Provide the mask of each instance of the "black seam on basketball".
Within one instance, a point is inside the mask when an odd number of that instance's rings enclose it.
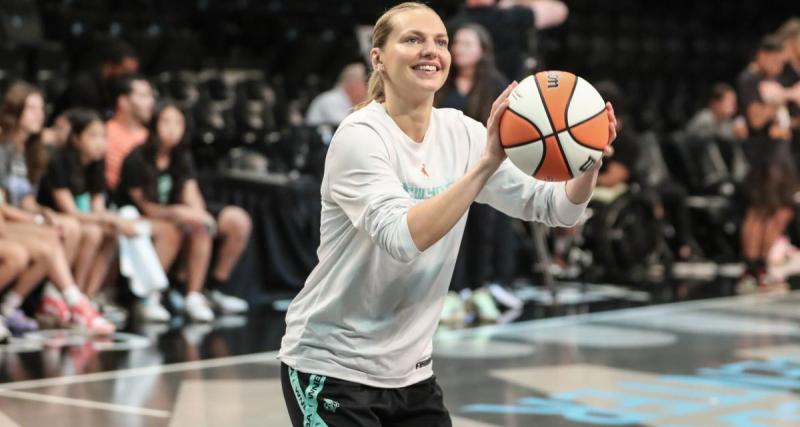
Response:
[[[587,149],[598,153],[602,156],[604,150],[593,147],[580,142],[572,133],[569,129],[568,127],[568,133],[574,142],[579,145]],[[571,168],[571,167],[568,163],[568,168],[572,169]]]
[[[503,148],[505,149],[514,148],[531,144],[541,141],[543,141],[543,139],[534,139],[536,140],[531,140],[518,143],[511,145],[504,145]]]
[[[583,143],[572,133],[572,129],[581,125],[593,119],[603,113],[606,110],[604,109],[589,118],[573,126],[567,127],[567,131],[571,138],[579,145],[589,149],[602,152],[603,150]]]
[[[597,148],[581,142],[580,140],[576,138],[574,134],[570,131],[568,129],[568,133],[574,142],[579,145],[585,148],[600,152],[601,152],[605,151],[603,149],[599,149]]]
[[[558,145],[561,156],[566,166],[568,172],[571,178],[574,177],[570,166],[560,142],[555,126],[549,111],[548,106],[543,95],[538,79],[534,75],[534,80],[547,117],[553,131],[552,137],[554,136]],[[545,158],[544,153],[541,159]],[[545,148],[546,146],[546,140],[545,142]]]
[[[553,121],[550,114],[547,104],[538,80],[534,74],[534,81],[538,92],[540,96],[541,101],[548,120],[551,126],[552,135],[557,135],[556,129]]]
[[[571,102],[571,100],[576,90],[576,89],[578,82],[578,76],[575,76],[575,80],[566,104],[565,106],[564,115],[564,119],[565,127],[569,130],[570,126],[568,119],[568,113]]]
[[[547,154],[547,144],[545,139],[544,138],[542,139],[543,145],[542,143],[543,150],[542,154],[541,154],[539,163],[535,168],[531,176],[534,176],[538,173],[544,162],[544,160]]]
[[[560,139],[556,133],[555,137],[557,144],[558,144],[562,159],[563,159],[570,177],[575,177],[575,175],[572,171],[571,166],[566,156],[566,154],[561,143]]]
[[[534,122],[530,120],[519,112],[509,106],[508,105],[507,110],[509,110],[513,113],[518,117],[529,123],[529,124],[533,126],[536,131],[542,137],[539,139],[544,139],[545,137],[541,131],[538,127]]]
[[[593,119],[601,114],[607,110],[604,107],[603,109],[596,113],[586,119],[582,120],[579,122],[573,125],[567,126],[567,129],[571,129],[570,128],[579,126]]]

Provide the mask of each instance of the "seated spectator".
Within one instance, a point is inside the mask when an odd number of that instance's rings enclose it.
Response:
[[[686,127],[686,133],[689,141],[695,150],[695,144],[702,144],[702,149],[707,151],[699,156],[705,155],[713,163],[709,169],[716,171],[715,175],[706,177],[705,181],[717,183],[725,181],[739,183],[745,179],[748,166],[740,142],[747,138],[747,128],[744,118],[740,116],[735,118],[737,110],[736,92],[731,86],[725,83],[717,83],[712,86],[707,106],[696,113]]]
[[[6,224],[1,214],[0,217],[0,289],[4,289],[8,285],[27,269],[30,261],[29,254],[23,246],[8,238]],[[6,321],[4,317],[0,317],[0,343],[4,344],[7,343],[10,333],[6,325]],[[11,314],[13,315],[17,308]]]
[[[9,208],[5,201],[5,191],[0,188],[0,223],[6,223],[0,235],[0,241],[8,240],[14,243],[8,247],[20,246],[27,254],[26,266],[23,271],[17,275],[14,285],[4,296],[0,308],[0,313],[5,319],[5,324],[16,336],[38,328],[38,323],[26,315],[20,308],[25,299],[45,278],[49,279],[42,296],[37,315],[39,321],[46,325],[59,327],[76,326],[91,334],[105,335],[113,333],[115,329],[113,325],[101,316],[82,292],[70,270],[69,262],[59,237],[59,231],[44,214],[31,214],[22,210]]]
[[[305,124],[313,126],[322,125],[338,125],[349,114],[353,111],[353,107],[364,101],[367,93],[366,80],[366,67],[361,63],[354,63],[346,66],[339,75],[337,85],[333,88],[318,95],[311,103],[305,116]]]
[[[6,189],[8,194],[6,211],[22,210],[33,214],[42,213],[44,217],[61,231],[66,253],[73,268],[73,273],[78,283],[86,283],[101,234],[101,229],[93,224],[81,224],[74,218],[64,215],[38,203],[36,197],[36,190],[47,167],[49,155],[42,143],[40,136],[44,121],[44,99],[41,91],[32,85],[22,82],[16,82],[7,92],[0,109],[0,128],[8,131],[0,135],[0,185]],[[17,212],[17,216],[25,217],[25,213]]]
[[[117,194],[120,206],[132,203],[148,218],[165,220],[172,224],[173,228],[167,228],[161,233],[172,233],[182,243],[181,247],[169,253],[159,252],[163,264],[167,269],[171,267],[180,249],[185,250],[187,296],[186,301],[187,312],[191,318],[200,321],[211,321],[214,316],[202,291],[211,259],[213,240],[217,236],[221,241],[217,259],[211,270],[208,295],[219,311],[226,313],[240,313],[248,310],[247,302],[222,292],[238,259],[248,243],[251,226],[250,218],[245,211],[237,207],[212,205],[207,207],[199,188],[192,159],[188,149],[189,141],[184,114],[174,103],[164,103],[156,111],[151,122],[147,143],[133,150],[124,161],[120,183]]]
[[[736,92],[731,86],[725,83],[716,83],[712,88],[707,107],[702,109],[696,113],[686,126],[686,130],[688,135],[698,140],[716,139],[730,141],[746,138],[746,129],[734,121],[737,108]]]
[[[159,290],[166,287],[168,282],[147,234],[136,240],[140,233],[136,223],[106,210],[103,159],[106,151],[105,124],[96,113],[89,110],[75,110],[71,115],[71,131],[66,145],[54,151],[46,174],[42,181],[39,193],[40,203],[77,218],[82,222],[100,226],[103,232],[101,242],[95,258],[95,262],[82,291],[93,299],[103,283],[109,267],[116,257],[118,236],[123,245],[133,245],[130,249],[143,250],[148,253],[137,253],[136,270],[157,269],[153,280],[150,275],[131,274],[131,283],[134,294],[141,297],[149,297],[148,292],[137,289]],[[154,308],[146,312],[148,320],[169,320],[169,314],[159,305],[147,305]],[[147,255],[152,261],[148,266],[139,259]],[[146,278],[148,283],[139,283],[138,278]]]
[[[114,81],[112,93],[114,104],[114,115],[107,123],[107,149],[105,163],[105,173],[106,183],[111,191],[116,190],[120,177],[120,171],[123,161],[130,151],[146,141],[148,134],[147,125],[150,121],[155,100],[151,85],[144,77],[137,75],[123,75]]]

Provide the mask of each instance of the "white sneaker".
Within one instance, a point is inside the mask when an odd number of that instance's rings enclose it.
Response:
[[[511,309],[517,310],[523,308],[524,302],[507,288],[496,283],[493,283],[487,287],[493,298],[501,304]]]
[[[471,301],[475,312],[480,322],[485,323],[496,323],[500,315],[500,313],[490,293],[485,288],[481,288],[472,293]]]
[[[6,344],[9,340],[11,336],[11,334],[9,330],[6,325],[6,322],[4,317],[0,316],[0,344]]]
[[[453,327],[463,327],[466,322],[466,311],[464,302],[458,293],[450,291],[445,297],[445,298],[440,319],[441,324]]]
[[[211,290],[208,294],[209,299],[218,312],[225,314],[239,314],[247,312],[249,309],[248,303],[242,299],[229,295],[223,293],[217,290]]]
[[[189,318],[194,321],[205,322],[213,321],[215,316],[209,305],[208,301],[205,296],[198,292],[192,292],[187,295],[185,307]]]
[[[157,322],[168,322],[171,317],[170,313],[164,308],[160,301],[161,293],[153,293],[145,300],[139,303],[137,309],[140,318],[146,321]]]

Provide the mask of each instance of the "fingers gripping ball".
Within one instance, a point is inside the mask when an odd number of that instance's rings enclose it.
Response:
[[[594,87],[585,80],[568,72],[558,71],[544,71],[523,79],[511,94],[509,104],[500,121],[500,141],[512,163],[527,174],[539,179],[549,181],[564,181],[580,175],[600,161],[609,139],[609,121],[604,101]]]

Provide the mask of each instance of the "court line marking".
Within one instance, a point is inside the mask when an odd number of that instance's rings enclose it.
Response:
[[[20,391],[6,390],[0,390],[0,397],[4,397],[36,401],[39,402],[72,406],[89,409],[93,409],[116,412],[127,414],[146,416],[161,418],[170,418],[171,412],[167,411],[144,408],[87,400],[70,398],[59,396],[47,395]]]
[[[545,319],[536,319],[508,324],[481,326],[469,329],[440,331],[436,336],[434,341],[473,338],[487,338],[498,334],[537,330],[547,328],[573,326],[592,322],[617,321],[646,316],[664,315],[696,309],[716,309],[739,305],[743,303],[766,303],[785,300],[789,297],[795,297],[800,296],[800,291],[794,291],[787,294],[758,294],[717,298],[710,300],[701,300],[659,304],[641,307],[636,307],[593,313],[563,316]]]
[[[93,373],[23,381],[0,384],[0,394],[4,391],[63,385],[110,380],[116,380],[145,375],[158,375],[162,374],[205,369],[252,363],[269,362],[273,361],[277,364],[276,358],[278,353],[277,351],[266,352],[197,361],[184,362],[166,365],[159,365]]]
[[[435,340],[445,340],[487,337],[498,334],[513,332],[520,330],[527,331],[546,328],[570,326],[600,321],[622,320],[644,316],[661,315],[701,308],[718,308],[737,305],[743,302],[752,302],[765,303],[800,295],[800,290],[781,295],[752,295],[727,297],[708,300],[690,301],[614,310],[604,312],[573,315],[547,319],[535,319],[511,324],[482,326],[466,330],[446,331],[437,334]],[[277,351],[273,351],[206,360],[126,369],[94,373],[0,384],[0,391],[25,389],[119,379],[145,375],[152,375],[205,369],[251,363],[272,362],[276,363]]]

